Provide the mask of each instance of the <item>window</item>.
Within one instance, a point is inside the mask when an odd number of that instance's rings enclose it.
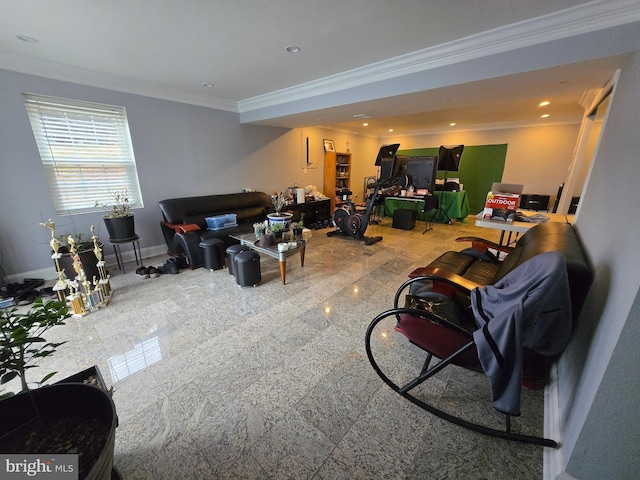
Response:
[[[113,195],[118,191],[127,190],[131,204],[136,207],[143,206],[125,108],[28,94],[22,94],[52,195],[57,214],[64,215],[102,211],[101,207],[96,207],[96,202],[100,205],[112,203]]]

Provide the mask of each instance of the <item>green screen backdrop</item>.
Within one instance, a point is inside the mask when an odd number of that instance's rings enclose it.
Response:
[[[484,208],[487,193],[491,190],[492,183],[502,181],[507,148],[507,144],[500,144],[496,145],[465,146],[461,157],[460,168],[458,172],[448,172],[448,178],[459,178],[467,194],[471,214],[476,214]],[[396,155],[415,156],[438,156],[439,151],[439,147],[399,150]],[[443,179],[445,172],[437,172],[437,178]]]

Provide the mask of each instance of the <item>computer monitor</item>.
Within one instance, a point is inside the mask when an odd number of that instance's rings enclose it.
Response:
[[[412,156],[407,158],[406,174],[409,178],[409,184],[414,186],[415,190],[426,189],[430,192],[434,192],[434,187],[436,176],[436,170],[438,157],[434,156]]]

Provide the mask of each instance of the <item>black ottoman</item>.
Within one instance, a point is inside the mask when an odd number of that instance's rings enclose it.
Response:
[[[393,212],[392,228],[407,230],[411,230],[415,227],[417,214],[416,210],[404,209],[398,209]]]
[[[234,264],[234,270],[237,284],[241,286],[255,286],[260,283],[261,279],[260,262],[260,257],[258,253],[248,250],[236,254],[233,260]]]
[[[250,249],[249,247],[239,244],[229,246],[226,250],[227,264],[228,270],[230,275],[235,275],[234,266],[234,257],[239,253],[245,251],[249,251]]]
[[[206,239],[200,242],[199,246],[202,250],[204,267],[210,270],[218,270],[224,268],[224,244],[222,240],[215,238],[209,238],[211,239]]]

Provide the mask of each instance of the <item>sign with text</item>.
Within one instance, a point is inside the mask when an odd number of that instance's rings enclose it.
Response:
[[[42,479],[51,480],[78,480],[78,454],[0,454],[0,480]]]

